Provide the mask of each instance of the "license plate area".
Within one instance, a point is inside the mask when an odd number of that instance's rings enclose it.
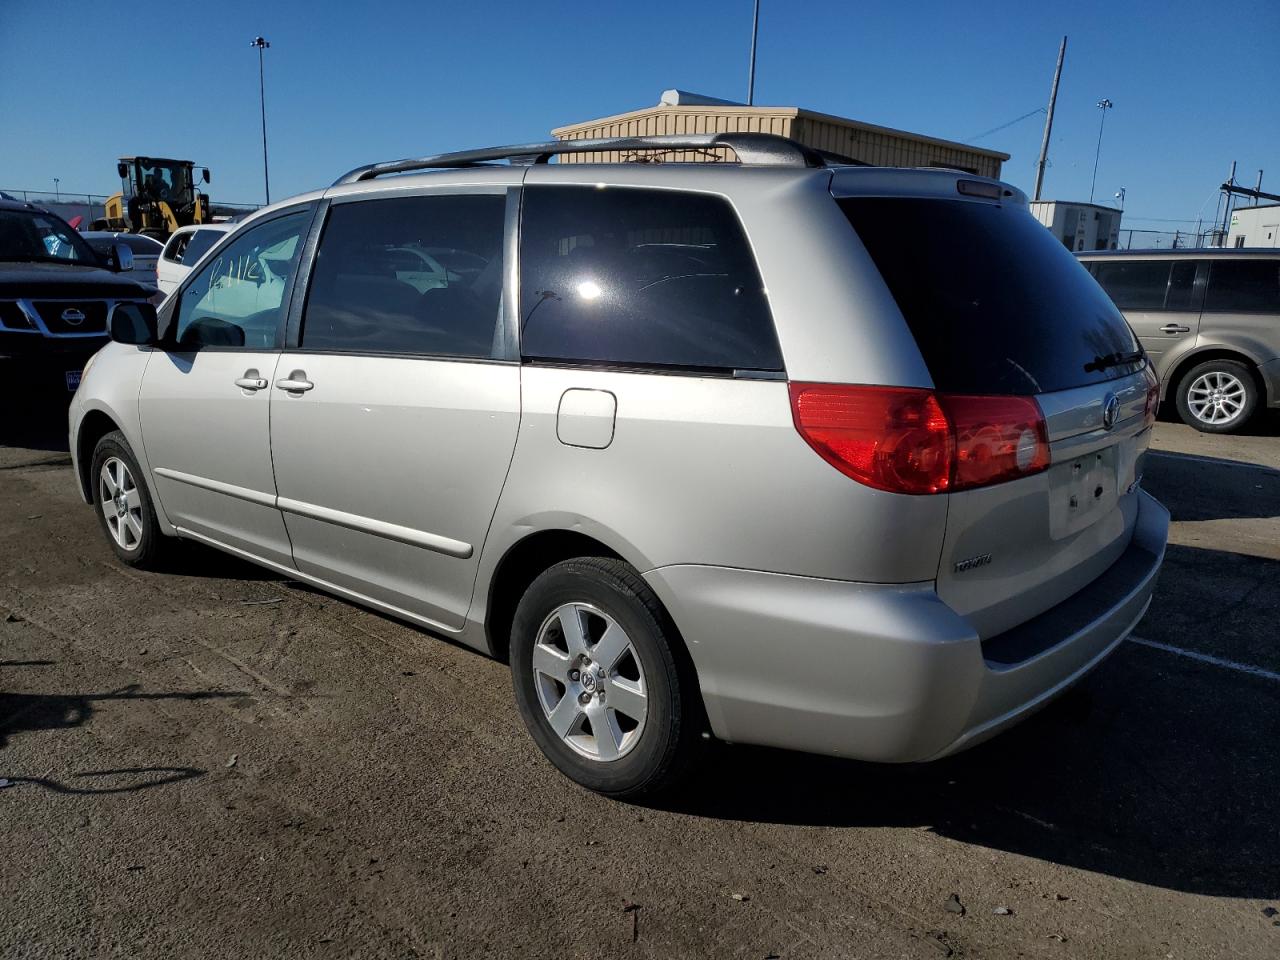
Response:
[[[1122,480],[1126,487],[1131,480],[1124,480],[1122,474],[1133,475],[1133,457],[1126,455],[1125,449],[1132,441],[1122,441],[1111,446],[1073,457],[1050,468],[1050,534],[1055,540],[1068,537],[1088,527],[1112,510],[1119,499]]]

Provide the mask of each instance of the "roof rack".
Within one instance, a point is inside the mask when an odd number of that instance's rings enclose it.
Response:
[[[422,170],[479,166],[504,159],[514,164],[546,164],[553,155],[622,151],[660,151],[728,148],[734,151],[740,163],[794,167],[822,167],[830,159],[846,163],[859,163],[810,148],[788,138],[765,133],[715,133],[696,135],[674,135],[576,139],[484,148],[366,165],[350,171],[334,182],[334,186],[370,180],[383,175]]]

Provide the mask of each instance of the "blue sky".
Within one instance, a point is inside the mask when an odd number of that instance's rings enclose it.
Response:
[[[212,168],[214,198],[257,203],[262,197],[256,34],[267,36],[267,111],[274,198],[325,185],[358,163],[457,148],[544,138],[553,126],[652,105],[671,86],[733,99],[745,98],[751,0],[596,2],[350,2],[289,0],[180,5],[34,0],[0,0],[0,188],[52,189],[55,175],[64,191],[112,192],[116,156],[134,154],[187,157]],[[1280,189],[1280,2],[1273,0],[1035,3],[762,1],[756,103],[792,105],[962,141],[1045,105],[1060,37],[1070,35],[1045,188],[1048,198],[1087,199],[1102,96],[1115,103],[1107,118],[1096,192],[1100,201],[1126,187],[1126,226],[1139,219],[1212,217],[1218,186],[1234,158],[1249,186],[1265,167],[1264,188]],[[1003,176],[1030,192],[1044,117],[1037,115],[975,142],[1013,154]]]

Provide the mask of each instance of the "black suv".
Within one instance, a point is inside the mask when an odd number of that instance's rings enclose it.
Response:
[[[105,260],[94,253],[82,236],[58,216],[27,202],[0,199],[0,372],[0,380],[9,383],[65,383],[67,391],[75,391],[85,361],[107,342],[110,316],[117,302],[146,301],[158,294],[156,289],[128,277],[133,255],[121,244]]]

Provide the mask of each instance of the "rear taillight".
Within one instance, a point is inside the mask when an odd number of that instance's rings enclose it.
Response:
[[[1050,459],[1046,424],[1035,399],[1018,396],[978,396],[943,394],[938,399],[946,414],[955,438],[955,460],[952,489],[961,490],[998,483],[1040,472],[1048,467]]]
[[[1160,400],[1160,382],[1149,366],[1144,371],[1147,384],[1146,401],[1144,411],[1144,420],[1147,426],[1154,425],[1157,418]]]
[[[1039,472],[1050,465],[1046,426],[1035,400],[1024,397],[994,397],[939,394],[927,389],[804,383],[791,383],[790,392],[794,422],[799,433],[824,459],[853,479],[878,489],[907,494],[932,494],[987,485]]]

